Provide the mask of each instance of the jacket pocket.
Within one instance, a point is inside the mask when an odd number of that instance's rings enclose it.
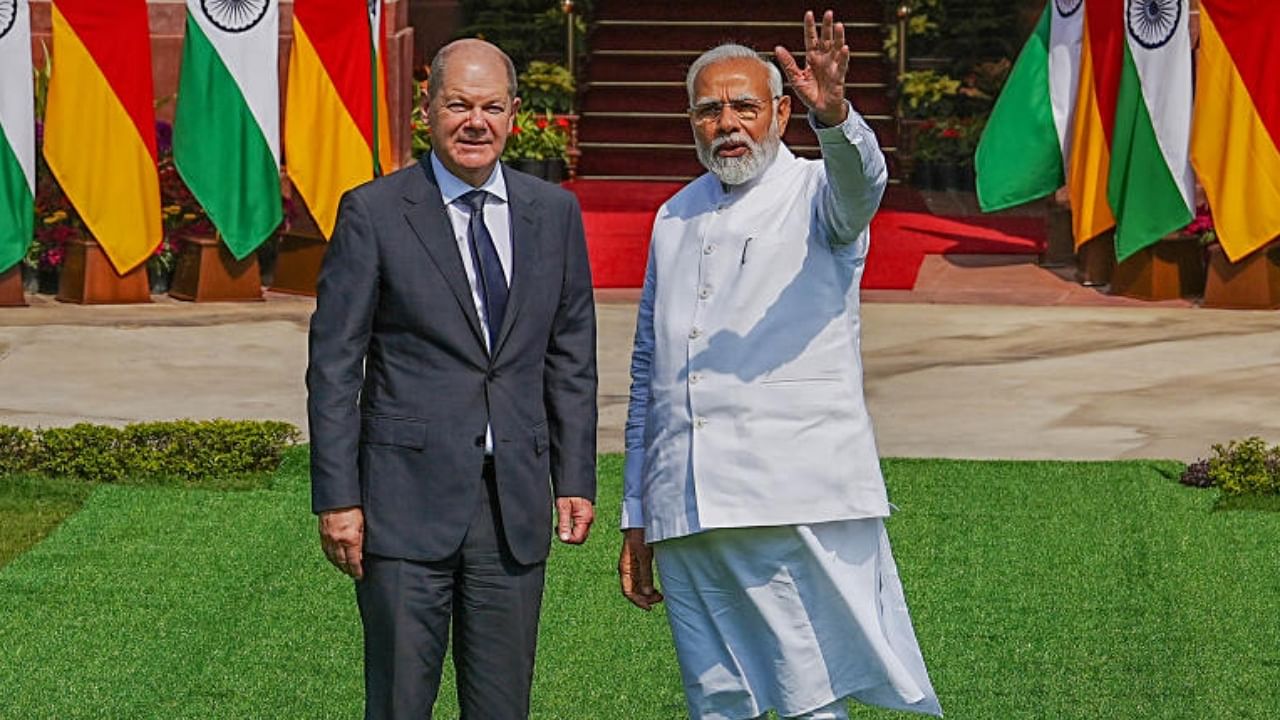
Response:
[[[369,416],[362,419],[361,441],[366,444],[377,445],[388,445],[421,450],[425,447],[427,434],[427,423],[421,420],[381,416]]]
[[[531,427],[535,452],[539,456],[545,453],[549,447],[549,440],[547,424],[544,422]]]

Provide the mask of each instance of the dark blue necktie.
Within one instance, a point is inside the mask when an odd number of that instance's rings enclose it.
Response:
[[[460,197],[459,201],[471,209],[468,227],[468,242],[473,265],[479,277],[480,291],[491,346],[495,343],[504,318],[508,295],[508,287],[499,256],[492,238],[484,222],[483,210],[488,194],[485,190],[473,190]]]

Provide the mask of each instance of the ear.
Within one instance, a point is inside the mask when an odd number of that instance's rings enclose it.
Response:
[[[791,115],[791,95],[784,93],[777,102],[777,111],[775,119],[777,126],[779,138],[784,135]]]
[[[507,130],[510,132],[514,127],[516,120],[516,116],[519,111],[521,103],[521,99],[518,97],[514,97],[512,101],[508,126]]]

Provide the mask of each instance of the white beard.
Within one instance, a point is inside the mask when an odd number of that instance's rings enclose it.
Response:
[[[695,138],[697,155],[702,165],[715,175],[726,185],[740,185],[753,179],[772,163],[776,156],[780,145],[780,138],[776,123],[771,123],[763,141],[758,143],[744,132],[735,132],[730,135],[717,137],[707,144],[699,137]],[[719,148],[728,143],[739,143],[747,146],[747,152],[739,157],[721,157],[716,152]]]

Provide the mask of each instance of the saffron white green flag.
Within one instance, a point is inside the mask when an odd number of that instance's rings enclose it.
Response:
[[[35,158],[35,130],[32,56],[28,0],[0,0],[0,272],[7,271],[23,258],[31,241],[34,228]]]
[[[1048,195],[1064,184],[1079,78],[1083,24],[1083,0],[1049,0],[1039,22],[1022,50],[994,107],[979,144],[975,159],[980,204],[984,211],[994,211],[1018,205]]]
[[[1107,196],[1117,222],[1115,242],[1117,258],[1122,260],[1188,224],[1193,219],[1195,179],[1190,161],[1190,135],[1193,106],[1192,64],[1188,7],[1186,0],[1124,0],[1126,38],[1112,145],[1112,157]]]
[[[174,160],[179,173],[203,207],[234,256],[241,259],[252,253],[281,222],[278,60],[279,0],[187,0],[188,14],[174,125]]]

